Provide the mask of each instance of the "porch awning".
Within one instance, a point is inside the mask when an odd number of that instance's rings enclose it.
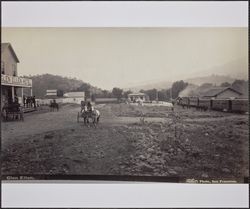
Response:
[[[31,79],[15,76],[13,76],[1,74],[1,85],[7,86],[11,86],[27,88],[31,88],[32,86],[32,81]]]

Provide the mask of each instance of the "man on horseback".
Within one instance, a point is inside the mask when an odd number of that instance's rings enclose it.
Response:
[[[56,108],[57,112],[59,109],[59,105],[56,101],[55,99],[51,100],[50,101],[50,106],[49,104],[50,110],[50,111],[54,111]]]

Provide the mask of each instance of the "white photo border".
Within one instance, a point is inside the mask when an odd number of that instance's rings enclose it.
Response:
[[[101,2],[88,1],[84,2],[2,2],[2,27],[248,27],[248,1],[233,1],[179,2],[151,2],[142,1],[134,2]],[[80,208],[97,207],[104,207],[106,208],[117,207],[127,208],[132,207],[145,207],[143,208],[155,207],[248,207],[248,184],[192,185],[194,184],[156,183],[104,182],[90,182],[86,181],[49,183],[45,181],[41,181],[37,183],[8,183],[2,182],[2,207],[58,207],[76,207]]]

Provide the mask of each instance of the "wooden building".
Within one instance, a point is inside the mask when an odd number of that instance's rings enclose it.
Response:
[[[223,99],[232,99],[241,97],[242,93],[241,93],[234,89],[230,87],[216,87],[209,89],[209,90],[202,93],[202,98],[206,98]]]
[[[63,103],[72,103],[81,104],[81,101],[85,101],[86,97],[85,99],[85,92],[81,92],[83,91],[79,92],[68,92],[63,95],[64,99],[63,97]]]
[[[9,103],[7,104],[14,102],[16,96],[18,98],[20,103],[22,103],[23,93],[23,88],[29,88],[30,90],[30,94],[32,97],[32,80],[27,78],[20,77],[18,76],[17,65],[19,63],[19,59],[18,59],[16,54],[10,43],[2,43],[1,46],[1,108],[2,108],[4,104]],[[21,91],[20,95],[18,95],[17,90],[20,89]]]
[[[139,100],[143,102],[150,100],[149,99],[148,95],[144,93],[139,93],[141,92],[137,93],[134,93],[128,94],[128,99],[133,102],[135,102]]]
[[[58,96],[57,89],[49,89],[45,91],[47,92],[46,93],[45,98],[48,99],[54,99],[58,98]]]

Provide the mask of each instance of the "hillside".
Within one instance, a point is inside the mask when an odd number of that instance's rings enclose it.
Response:
[[[25,77],[32,79],[33,85],[33,95],[34,95],[38,98],[42,98],[45,96],[47,88],[48,89],[56,89],[62,93],[62,94],[66,92],[73,91],[84,91],[95,92],[99,92],[102,90],[82,81],[75,78],[69,78],[56,75],[46,74],[42,74],[44,75],[26,76]]]
[[[220,75],[211,75],[209,76],[197,77],[186,79],[185,82],[187,82],[191,84],[198,85],[200,85],[204,83],[210,83],[214,85],[220,85],[225,82],[232,83],[233,83],[235,79],[232,78],[228,76]]]
[[[243,80],[241,79],[246,79],[248,76],[248,58],[246,57],[241,57],[243,58],[233,60],[229,62],[219,65],[211,67],[212,68],[205,69],[196,73],[189,77],[199,77],[208,76],[212,74],[220,75],[225,76],[229,76],[233,78]]]

